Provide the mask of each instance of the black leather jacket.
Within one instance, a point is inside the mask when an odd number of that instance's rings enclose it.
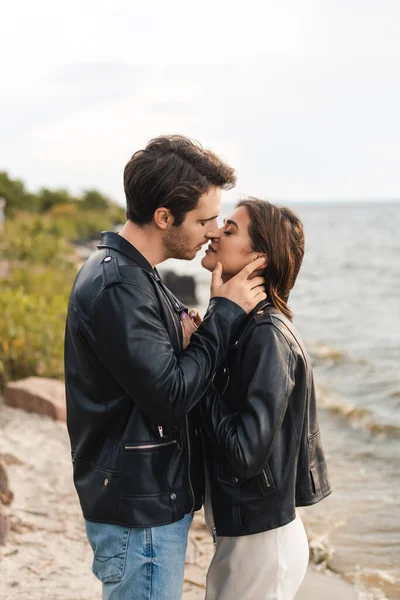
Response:
[[[245,319],[245,312],[233,302],[220,298],[212,299],[203,323],[193,336],[188,350],[181,352],[182,335],[179,315],[185,308],[163,285],[156,271],[128,241],[113,232],[105,232],[98,249],[83,266],[76,278],[70,297],[65,336],[65,374],[67,405],[67,422],[71,443],[75,484],[85,519],[137,527],[171,523],[180,519],[187,513],[200,507],[203,493],[204,472],[195,432],[190,430],[187,413],[202,397],[210,383],[215,370],[225,358],[233,335]]]
[[[215,380],[215,386],[220,392],[211,390],[195,410],[203,431],[216,533],[221,536],[236,536],[253,534],[283,526],[295,518],[295,506],[311,505],[328,496],[331,492],[318,423],[315,392],[310,361],[302,341],[293,324],[267,302],[259,305],[248,318],[243,330],[229,352],[226,365]]]

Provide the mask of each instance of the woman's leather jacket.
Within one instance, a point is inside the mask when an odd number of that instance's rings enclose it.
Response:
[[[257,533],[282,526],[295,519],[295,506],[311,505],[328,496],[331,492],[318,422],[316,399],[310,360],[301,338],[291,322],[267,302],[259,305],[248,318],[242,332],[232,346],[224,369],[219,371],[214,382],[214,388],[196,408],[204,440],[216,533],[221,536],[237,536]]]

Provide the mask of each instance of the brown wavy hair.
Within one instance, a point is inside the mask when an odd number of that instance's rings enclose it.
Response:
[[[196,141],[181,135],[165,135],[150,140],[144,149],[137,151],[131,158],[124,169],[124,184],[127,206],[126,215],[128,219],[140,225],[150,223],[156,210],[161,207],[168,208],[173,216],[175,226],[181,225],[187,213],[196,208],[201,195],[207,192],[213,186],[226,190],[234,187],[236,183],[235,170],[210,150],[205,149]]]
[[[250,217],[249,234],[251,239],[252,251],[259,252],[267,256],[268,262],[264,272],[268,297],[273,306],[285,315],[288,319],[292,320],[293,316],[287,304],[290,292],[294,285],[301,266],[304,254],[305,242],[302,222],[293,211],[285,207],[279,207],[269,202],[250,197],[239,201],[237,207],[246,207]]]

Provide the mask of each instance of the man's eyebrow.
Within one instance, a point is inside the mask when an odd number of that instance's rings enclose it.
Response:
[[[211,221],[217,219],[219,215],[218,215],[205,219],[200,219],[197,221],[202,222],[206,222]]]
[[[226,224],[235,226],[239,231],[239,229],[238,224],[234,221],[230,219],[224,219],[224,225],[226,222]]]

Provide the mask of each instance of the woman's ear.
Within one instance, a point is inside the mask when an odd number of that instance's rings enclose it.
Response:
[[[263,254],[257,253],[252,260],[252,261],[257,260],[257,259],[262,257],[266,260],[266,264],[252,273],[249,277],[249,279],[253,279],[255,277],[263,276],[263,275],[268,264],[268,259],[267,255]]]
[[[257,260],[259,258],[264,258],[265,260],[265,265],[263,267],[264,270],[268,265],[268,256],[265,254],[261,254],[257,253],[257,256],[252,260]]]

